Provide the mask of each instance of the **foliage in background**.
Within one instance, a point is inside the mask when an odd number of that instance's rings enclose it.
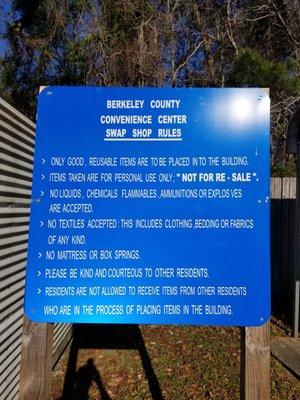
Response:
[[[297,94],[300,89],[300,78],[299,74],[300,70],[300,65],[297,61],[290,59],[275,62],[267,59],[254,50],[246,48],[237,55],[231,75],[232,81],[237,83],[242,86],[271,87],[273,91],[286,91],[292,94]]]
[[[293,160],[285,151],[287,126],[299,97],[300,21],[298,0],[110,0],[13,0],[11,16],[6,24],[5,37],[10,45],[1,61],[0,95],[29,117],[34,119],[38,86],[44,85],[160,86],[177,87],[188,87],[262,86],[271,88],[273,153],[272,158],[273,173],[293,173]]]

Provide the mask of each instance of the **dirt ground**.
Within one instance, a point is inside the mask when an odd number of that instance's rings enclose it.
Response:
[[[52,383],[53,399],[69,400],[73,399],[80,400],[199,400],[209,399],[222,400],[239,400],[240,332],[238,328],[189,327],[175,326],[97,325],[74,325],[74,341],[68,347],[53,372]],[[273,356],[271,362],[271,400],[300,400],[300,382],[282,366]],[[275,324],[271,324],[271,335],[282,335],[287,334]]]

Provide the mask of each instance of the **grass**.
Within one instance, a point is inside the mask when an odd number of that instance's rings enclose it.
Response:
[[[240,332],[238,328],[173,326],[108,326],[85,326],[76,345],[67,349],[54,370],[52,379],[53,399],[100,400],[163,400],[232,400],[239,399]],[[271,400],[300,400],[299,381],[284,368],[273,356],[271,362]],[[283,336],[286,332],[275,324],[271,324],[271,334]],[[70,363],[69,354],[74,362]],[[66,379],[66,370],[70,373]]]

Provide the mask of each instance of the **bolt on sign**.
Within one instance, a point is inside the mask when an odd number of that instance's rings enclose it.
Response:
[[[71,87],[47,87],[39,94],[26,283],[25,310],[27,317],[36,322],[68,322],[258,326],[267,322],[270,312],[269,251],[269,95],[265,89],[170,89]]]

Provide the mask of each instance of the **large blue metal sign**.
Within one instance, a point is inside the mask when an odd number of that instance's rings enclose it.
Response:
[[[48,87],[39,94],[26,284],[25,311],[30,320],[43,322],[135,323],[256,326],[264,323],[269,319],[270,298],[269,267],[269,95],[264,89],[184,89]]]

